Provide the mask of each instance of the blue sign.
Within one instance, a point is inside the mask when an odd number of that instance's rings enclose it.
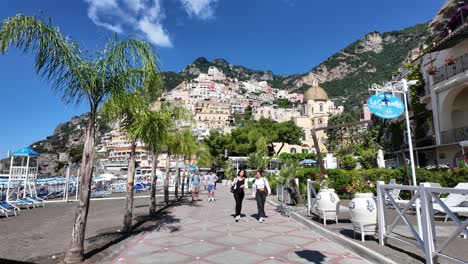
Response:
[[[405,107],[401,99],[390,93],[382,93],[371,96],[368,100],[368,106],[370,111],[377,116],[386,119],[393,119],[398,117],[405,111]]]

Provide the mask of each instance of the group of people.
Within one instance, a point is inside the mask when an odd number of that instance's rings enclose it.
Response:
[[[203,176],[202,176],[198,170],[192,175],[191,179],[192,193],[192,202],[198,201],[199,199],[200,188],[202,184],[205,186],[205,190],[209,191],[208,192],[208,202],[213,202],[215,201],[214,197],[214,193],[216,188],[216,183],[218,179],[217,175],[213,172],[211,172]]]
[[[271,193],[271,189],[267,179],[263,175],[263,170],[257,170],[255,178],[252,182],[253,191],[251,196],[256,200],[258,212],[258,220],[261,224],[266,216],[264,209],[267,195]],[[198,170],[192,176],[191,180],[192,190],[192,202],[198,201],[201,185],[205,180],[208,192],[208,202],[215,202],[214,195],[216,187],[216,182],[218,178],[215,173],[210,173],[202,177]],[[248,188],[248,181],[245,170],[240,170],[237,176],[233,181],[231,185],[231,192],[233,193],[235,201],[235,221],[237,222],[241,220],[242,204],[245,196],[245,192]]]

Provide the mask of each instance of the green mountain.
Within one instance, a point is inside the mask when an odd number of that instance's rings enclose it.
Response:
[[[229,77],[237,78],[239,80],[248,80],[253,79],[266,81],[272,86],[276,88],[299,92],[303,92],[310,85],[313,78],[317,78],[323,87],[329,93],[330,97],[341,97],[351,106],[359,105],[361,100],[367,96],[367,89],[371,84],[385,81],[396,71],[411,52],[420,46],[429,34],[426,22],[405,29],[383,33],[375,32],[369,33],[362,38],[354,42],[330,57],[326,60],[305,73],[289,75],[275,75],[272,71],[253,70],[246,67],[232,64],[223,59],[217,59],[210,61],[203,57],[198,58],[179,73],[172,72],[163,74],[167,90],[171,90],[183,81],[192,79],[202,72],[206,72],[210,66],[214,66],[223,71]]]

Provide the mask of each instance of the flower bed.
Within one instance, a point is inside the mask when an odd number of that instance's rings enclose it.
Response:
[[[376,193],[376,181],[383,181],[387,184],[391,179],[395,179],[398,184],[408,185],[411,178],[410,172],[407,178],[402,167],[401,169],[381,169],[351,170],[333,169],[327,170],[328,178],[328,186],[335,189],[340,198],[345,199],[351,199],[356,192],[368,191]],[[444,187],[453,187],[460,182],[468,182],[468,168],[463,168],[454,172],[440,171],[431,171],[424,169],[416,169],[417,179],[418,183],[423,182],[435,182],[439,183]],[[298,171],[297,176],[300,181],[301,194],[305,197],[306,193],[307,179],[316,180],[320,174],[318,168],[303,168]],[[320,188],[317,184],[316,189]]]

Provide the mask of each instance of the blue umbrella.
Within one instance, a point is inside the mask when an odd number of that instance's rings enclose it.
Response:
[[[198,168],[196,165],[190,164],[189,163],[188,168],[191,170],[197,170]]]
[[[305,159],[301,161],[300,164],[302,165],[306,164],[304,165],[308,165],[318,163],[314,160],[310,159]]]
[[[14,156],[39,156],[39,153],[38,153],[30,148],[26,147],[26,148],[21,149],[14,152],[13,153]]]

